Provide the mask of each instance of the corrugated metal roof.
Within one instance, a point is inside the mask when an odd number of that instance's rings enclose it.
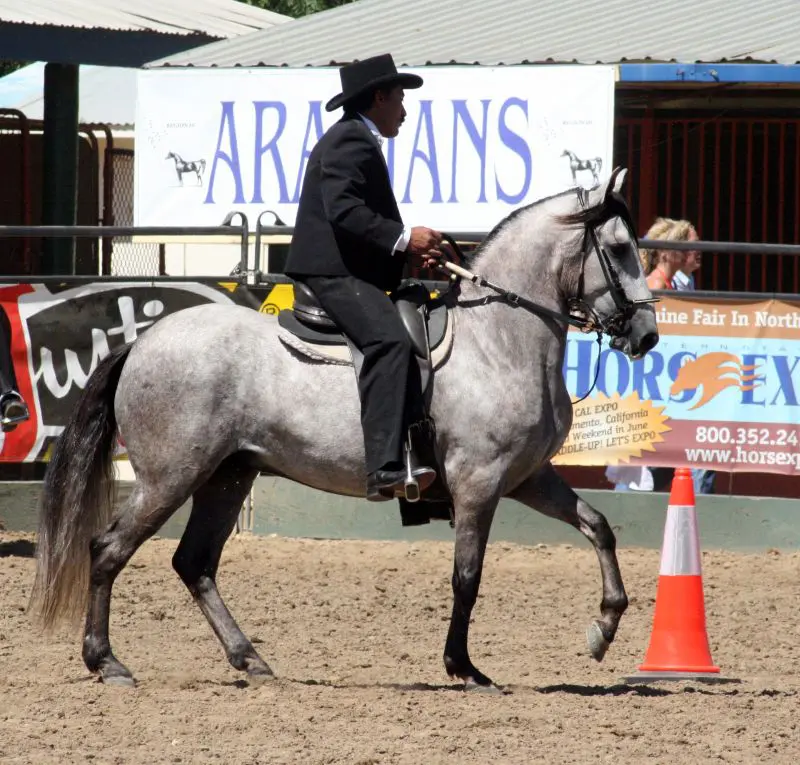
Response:
[[[237,0],[24,0],[0,0],[0,24],[24,24],[29,25],[153,32],[177,35],[203,34],[222,39],[247,34],[289,21],[289,17],[252,6]]]
[[[150,64],[184,66],[320,66],[346,62],[390,51],[399,67],[433,64],[607,63],[627,61],[729,62],[754,61],[789,64],[800,63],[800,0],[781,0],[759,3],[748,0],[671,0],[662,3],[651,0],[363,0],[296,20],[289,24],[229,41],[209,44]]]
[[[137,70],[132,68],[80,65],[79,108],[79,122],[86,124],[106,124],[110,126],[129,128],[134,125],[137,87]],[[33,120],[42,120],[44,111],[44,63],[36,62],[0,78],[0,107],[17,109]]]

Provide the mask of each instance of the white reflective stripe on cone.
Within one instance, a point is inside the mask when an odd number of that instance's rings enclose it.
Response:
[[[696,511],[694,506],[673,506],[668,506],[663,545],[660,570],[660,575],[701,575],[701,563]]]

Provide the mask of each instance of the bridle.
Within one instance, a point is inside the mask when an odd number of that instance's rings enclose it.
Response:
[[[657,302],[658,298],[650,298],[633,300],[629,298],[620,281],[619,276],[607,251],[600,243],[597,234],[597,228],[614,217],[621,217],[628,229],[632,241],[637,241],[635,226],[623,198],[613,191],[601,217],[594,220],[590,219],[584,225],[584,235],[582,247],[582,259],[579,277],[577,295],[567,300],[569,314],[583,317],[586,323],[584,328],[579,328],[584,332],[596,331],[614,338],[622,337],[633,315],[640,305]],[[608,317],[600,317],[588,304],[583,296],[584,290],[584,276],[587,257],[592,250],[596,253],[610,294],[615,306],[615,311]],[[583,188],[576,189],[581,207],[586,208],[587,193]]]
[[[589,396],[596,386],[599,374],[602,335],[605,334],[612,338],[621,338],[634,313],[640,305],[655,302],[657,298],[634,300],[629,298],[622,285],[609,255],[599,241],[597,234],[597,228],[613,217],[622,217],[630,231],[633,241],[636,241],[635,228],[623,198],[612,191],[610,206],[605,208],[602,215],[585,221],[580,270],[576,295],[567,299],[567,313],[550,309],[507,289],[444,259],[440,260],[436,266],[439,270],[448,271],[479,286],[493,291],[503,301],[513,307],[520,307],[536,315],[568,324],[586,334],[597,333],[598,355],[593,383],[585,395],[572,404],[579,403]],[[596,253],[616,309],[609,317],[602,317],[589,305],[584,296],[584,274],[588,256],[592,251]],[[450,235],[443,234],[443,238],[463,263],[465,259],[462,249]],[[581,188],[576,190],[582,208],[586,209],[586,192]]]

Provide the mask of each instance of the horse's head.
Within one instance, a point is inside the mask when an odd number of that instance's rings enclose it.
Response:
[[[641,358],[657,344],[659,338],[652,298],[642,268],[634,225],[626,202],[620,192],[627,172],[617,167],[605,183],[589,191],[577,190],[576,211],[556,218],[567,225],[581,224],[584,228],[582,245],[574,256],[566,254],[562,271],[562,288],[571,313],[589,318],[612,337],[611,346],[634,359]]]
[[[175,158],[175,154],[173,152],[169,152],[166,156],[165,159],[173,159]]]

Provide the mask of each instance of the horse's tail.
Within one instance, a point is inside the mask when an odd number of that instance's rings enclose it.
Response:
[[[114,399],[121,372],[132,345],[123,345],[104,358],[90,377],[77,405],[62,434],[56,443],[45,475],[40,513],[35,580],[31,597],[30,608],[45,629],[50,629],[62,622],[75,624],[85,612],[89,590],[90,544],[93,535],[109,522],[114,499],[113,454],[117,430],[114,409]]]
[[[199,160],[200,172],[204,173],[206,165],[206,163],[205,159],[201,159]]]

